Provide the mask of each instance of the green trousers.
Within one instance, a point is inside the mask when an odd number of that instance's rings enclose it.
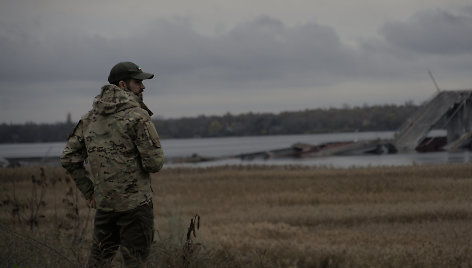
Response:
[[[154,223],[153,208],[152,204],[143,205],[131,210],[123,212],[107,212],[98,210],[96,211],[94,227],[94,239],[88,265],[90,267],[109,267],[119,247],[122,254],[124,262],[126,267],[143,267],[150,252],[151,243],[153,242],[154,230]]]

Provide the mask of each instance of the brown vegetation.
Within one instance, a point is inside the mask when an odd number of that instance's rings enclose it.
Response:
[[[472,265],[472,163],[428,166],[355,168],[344,169],[261,166],[165,169],[160,173],[153,176],[157,233],[152,255],[149,262],[150,267],[266,267],[466,267]],[[15,169],[0,169],[0,191],[1,195],[0,220],[0,257],[2,267],[48,267],[69,266],[82,267],[86,261],[90,242],[93,211],[89,210],[61,168],[47,168],[42,176],[39,168],[19,168]],[[189,221],[196,213],[202,217],[191,255],[183,263],[183,250]],[[37,211],[36,218],[31,219],[32,205]],[[120,266],[119,255],[114,264]]]

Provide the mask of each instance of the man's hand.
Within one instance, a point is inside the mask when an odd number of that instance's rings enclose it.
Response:
[[[94,197],[92,196],[88,201],[88,207],[91,208],[96,208],[96,203]]]

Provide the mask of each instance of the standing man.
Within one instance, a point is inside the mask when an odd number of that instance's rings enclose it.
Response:
[[[91,110],[83,116],[69,137],[61,158],[62,165],[69,173],[88,202],[89,206],[97,209],[95,218],[93,243],[88,267],[101,267],[110,263],[119,246],[127,267],[142,266],[149,254],[154,232],[152,194],[150,173],[157,172],[162,168],[164,159],[158,135],[150,117],[152,113],[143,102],[142,92],[146,88],[141,81],[153,78],[153,74],[143,72],[141,68],[132,62],[120,62],[111,69],[108,79],[110,84],[103,86],[100,94],[96,96]],[[86,172],[84,161],[88,158],[90,164],[91,176]]]

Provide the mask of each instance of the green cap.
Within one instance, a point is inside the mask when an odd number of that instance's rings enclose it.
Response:
[[[121,62],[117,64],[111,69],[108,79],[110,83],[120,82],[119,81],[132,78],[140,80],[148,79],[152,79],[154,76],[154,74],[147,73],[142,71],[142,70],[139,66],[132,62]]]

